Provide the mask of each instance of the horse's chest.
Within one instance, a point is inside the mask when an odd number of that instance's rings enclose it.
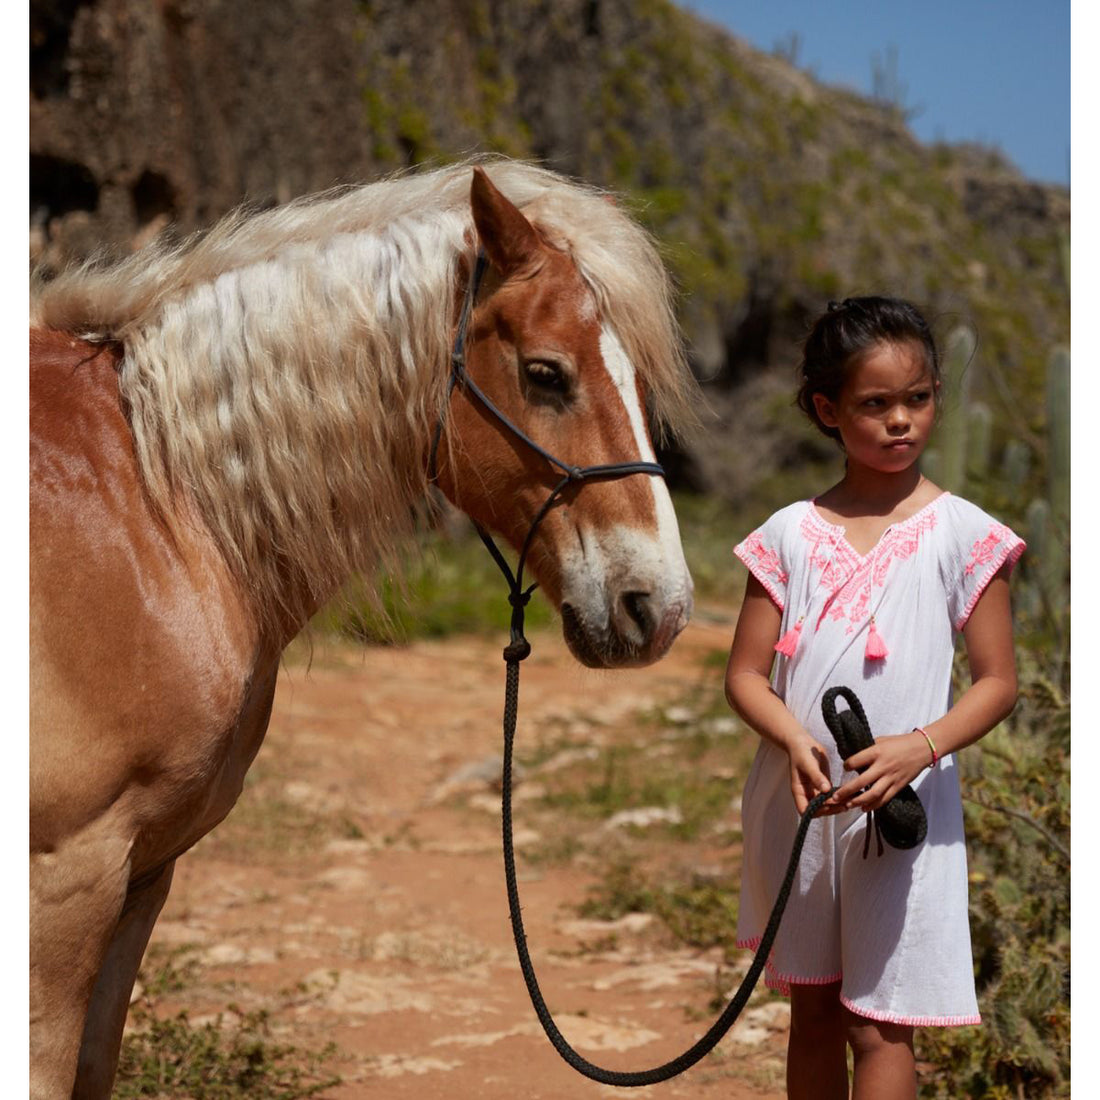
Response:
[[[277,675],[277,665],[256,674],[246,685],[241,706],[232,723],[223,730],[220,736],[210,738],[205,760],[198,762],[212,773],[204,804],[192,824],[192,830],[196,832],[192,843],[211,829],[229,813],[240,795],[246,774],[261,746],[270,719]]]

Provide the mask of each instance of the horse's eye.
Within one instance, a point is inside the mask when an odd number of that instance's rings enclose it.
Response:
[[[525,373],[530,381],[541,388],[560,392],[566,389],[566,378],[563,370],[558,364],[547,360],[527,360],[524,365]]]

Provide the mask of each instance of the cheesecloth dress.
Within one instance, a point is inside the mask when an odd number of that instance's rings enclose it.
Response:
[[[844,528],[826,521],[810,500],[782,508],[734,549],[782,612],[781,637],[794,630],[794,654],[776,656],[772,686],[806,730],[826,749],[832,784],[842,783],[846,773],[821,715],[821,697],[827,688],[845,684],[861,698],[875,739],[929,724],[949,710],[954,642],[988,583],[1006,561],[1012,567],[1025,548],[1022,539],[976,506],[946,492],[912,516],[889,527],[871,552],[860,556],[845,539]],[[912,851],[886,848],[880,857],[874,842],[864,859],[866,815],[857,810],[812,821],[790,899],[765,974],[767,985],[789,995],[789,985],[841,982],[841,1001],[858,1015],[899,1024],[953,1026],[979,1023],[968,922],[967,867],[956,759],[950,755],[912,781],[929,819],[927,838]],[[799,820],[790,789],[788,756],[763,737],[742,796],[744,860],[738,932],[739,946],[756,948],[781,884]],[[885,658],[867,659],[864,646],[873,627],[889,652]]]

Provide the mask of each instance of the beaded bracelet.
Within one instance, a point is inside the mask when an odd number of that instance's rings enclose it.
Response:
[[[931,762],[928,766],[929,769],[935,768],[939,759],[939,755],[931,738],[927,732],[921,727],[914,727],[914,732],[918,732],[922,734],[927,742],[931,753]]]

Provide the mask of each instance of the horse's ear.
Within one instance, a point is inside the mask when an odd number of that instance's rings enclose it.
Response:
[[[471,203],[474,221],[481,243],[494,267],[504,276],[509,276],[533,262],[541,248],[535,230],[519,209],[496,188],[482,168],[475,166],[471,188]]]

